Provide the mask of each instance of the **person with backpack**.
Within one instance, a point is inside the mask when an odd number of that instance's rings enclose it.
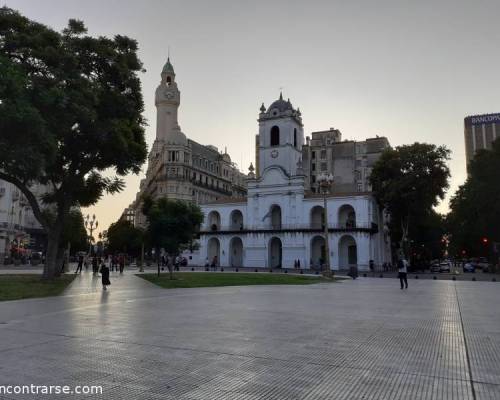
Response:
[[[405,289],[404,288],[408,289],[407,273],[407,269],[408,263],[404,256],[405,255],[401,255],[398,261],[398,276],[400,280],[401,290]]]

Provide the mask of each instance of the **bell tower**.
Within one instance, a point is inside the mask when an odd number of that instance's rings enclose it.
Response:
[[[267,168],[271,166],[280,166],[288,176],[294,176],[302,172],[297,170],[297,166],[302,156],[302,147],[304,143],[304,138],[303,127],[300,110],[294,109],[289,99],[285,101],[281,92],[279,99],[275,101],[267,108],[262,104],[258,120],[259,124],[259,134],[257,143],[258,147],[259,175]]]

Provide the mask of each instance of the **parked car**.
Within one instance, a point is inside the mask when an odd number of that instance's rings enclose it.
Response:
[[[440,273],[447,272],[451,272],[451,264],[447,262],[433,262],[435,263],[431,264],[430,271],[435,273],[436,272]]]
[[[489,272],[490,267],[490,263],[488,261],[485,257],[480,257],[475,264],[477,269],[478,268],[480,269],[484,272]]]
[[[476,271],[476,267],[472,262],[468,261],[464,264],[463,268],[463,272],[465,273],[469,272],[471,273],[475,273]]]

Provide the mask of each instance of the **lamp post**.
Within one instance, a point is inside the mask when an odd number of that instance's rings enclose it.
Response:
[[[325,251],[325,261],[322,273],[324,277],[328,278],[332,278],[332,272],[330,266],[330,256],[328,234],[328,218],[327,201],[327,197],[333,184],[334,179],[332,174],[322,173],[318,175],[317,181],[319,185],[321,193],[323,194],[324,208],[324,229]]]
[[[84,224],[85,228],[89,231],[89,255],[93,254],[92,253],[92,246],[93,232],[98,226],[98,222],[96,219],[95,213],[91,218],[89,214],[85,217]]]

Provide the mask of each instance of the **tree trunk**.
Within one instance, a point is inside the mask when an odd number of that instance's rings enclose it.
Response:
[[[42,279],[50,280],[60,276],[60,274],[62,263],[62,254],[59,248],[60,237],[61,237],[65,216],[64,211],[59,211],[56,219],[52,227],[48,231],[46,259],[44,267]]]
[[[58,233],[55,228],[48,232],[47,249],[44,267],[43,274],[42,278],[48,280],[53,279],[59,275],[60,265],[58,267],[58,256],[59,246],[60,230]]]

